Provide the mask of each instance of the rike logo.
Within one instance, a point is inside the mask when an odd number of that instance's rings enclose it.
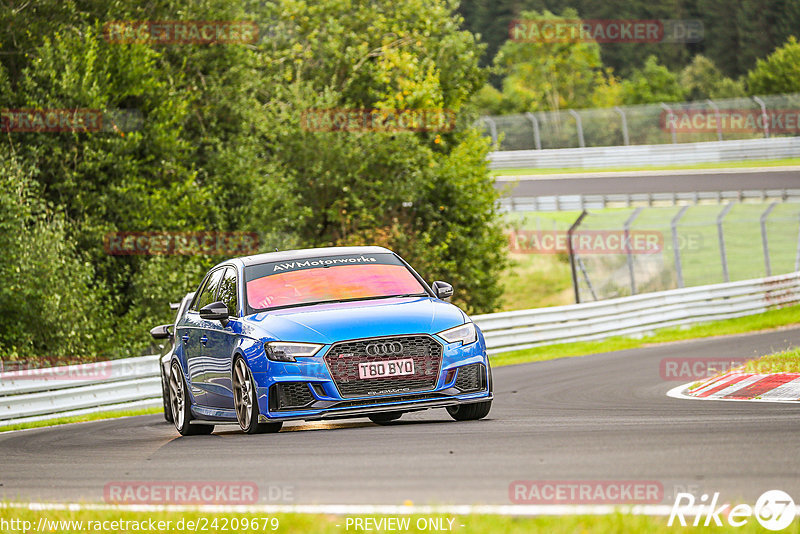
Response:
[[[773,531],[783,530],[791,524],[796,514],[795,504],[791,496],[780,490],[769,490],[759,497],[754,507],[746,504],[739,504],[732,507],[728,504],[719,505],[719,492],[715,492],[711,501],[706,504],[709,495],[705,494],[700,497],[700,504],[695,505],[695,496],[689,493],[678,493],[669,518],[667,525],[672,526],[676,518],[681,526],[687,526],[685,515],[694,515],[693,526],[700,526],[701,519],[705,518],[702,526],[710,526],[713,520],[715,526],[723,526],[723,516],[731,527],[740,527],[746,524],[749,518],[754,516],[760,525],[766,529]]]

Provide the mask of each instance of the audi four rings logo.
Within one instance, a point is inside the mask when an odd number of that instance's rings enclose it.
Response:
[[[401,354],[404,348],[400,342],[386,342],[384,343],[371,343],[366,346],[366,353],[371,356]]]

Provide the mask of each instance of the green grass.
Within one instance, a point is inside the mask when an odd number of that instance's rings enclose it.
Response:
[[[743,367],[743,371],[763,374],[782,373],[800,373],[800,349],[795,349],[766,355],[758,359],[747,362]]]
[[[453,531],[466,534],[495,533],[515,534],[540,533],[564,534],[571,533],[613,533],[624,532],[634,534],[647,533],[708,532],[710,527],[667,527],[668,518],[618,513],[598,516],[564,516],[514,517],[487,515],[462,515],[432,514],[428,516],[388,516],[382,515],[350,516],[300,514],[255,514],[184,512],[139,512],[110,510],[94,511],[32,511],[25,509],[0,508],[0,519],[6,521],[13,520],[28,521],[29,531],[35,531],[41,518],[52,521],[83,521],[82,528],[77,525],[51,524],[44,527],[44,531],[61,532],[115,531],[120,532],[223,532],[223,526],[227,525],[227,532],[294,532],[328,534],[364,531],[355,529],[351,522],[348,529],[347,519],[370,517],[377,520],[388,517],[401,518],[410,517],[410,529],[403,532],[428,532],[432,530],[417,530],[416,525],[417,519],[440,518],[453,520]],[[740,533],[762,532],[755,518],[751,517],[744,526],[734,529]],[[108,527],[112,527],[111,521],[145,522],[143,529],[132,527],[130,523],[118,525],[113,529],[100,527],[105,520]],[[782,532],[792,534],[800,533],[800,524],[796,521]],[[241,528],[243,518],[257,522],[257,528]],[[723,518],[723,527],[711,528],[715,531],[724,531],[730,528]],[[150,519],[156,524],[156,529],[148,528]],[[93,522],[98,528],[88,529],[89,521]],[[174,528],[182,520],[183,529]],[[686,517],[689,524],[693,517]],[[273,517],[278,523],[271,523]],[[230,528],[235,524],[238,528]]]
[[[662,165],[650,165],[586,168],[534,168],[496,169],[489,172],[494,176],[503,176],[561,174],[599,172],[606,172],[613,173],[618,172],[664,170],[679,170],[686,169],[690,170],[713,169],[745,168],[754,167],[772,167],[800,165],[800,158],[788,158],[775,160],[751,160],[727,162],[715,162],[688,164]]]
[[[496,367],[529,362],[550,360],[559,358],[579,356],[637,348],[654,344],[736,334],[773,329],[777,327],[800,324],[800,306],[794,306],[740,318],[711,322],[686,328],[676,327],[657,330],[651,335],[638,338],[617,336],[601,341],[566,343],[536,347],[528,349],[497,354],[491,357],[492,365]]]
[[[503,311],[567,304],[574,302],[571,292],[564,289],[571,285],[571,274],[568,262],[554,254],[510,254],[511,266],[503,274],[500,281],[504,289]],[[686,287],[724,282],[716,219],[723,207],[718,205],[697,205],[688,207],[679,223],[678,232],[683,279]],[[759,218],[770,204],[766,203],[734,203],[723,222],[723,227],[729,279],[733,281],[758,278],[766,275]],[[637,282],[639,293],[677,288],[677,274],[670,222],[681,207],[654,207],[642,210],[632,225],[633,230],[661,232],[663,247],[659,254],[634,257],[635,262],[643,262],[643,269],[637,271]],[[791,202],[775,205],[766,227],[770,253],[771,273],[794,272],[800,221],[800,205]],[[582,254],[582,259],[594,286],[600,293],[600,299],[630,294],[627,277],[619,274],[625,267],[626,257],[622,254]],[[505,214],[507,228],[531,231],[566,231],[579,215],[576,211],[558,212],[520,212]],[[579,227],[583,230],[620,230],[633,212],[633,208],[610,208],[590,211]]]
[[[574,302],[574,294],[572,288],[570,265],[565,255],[547,254],[519,254],[509,253],[510,266],[501,274],[500,283],[503,288],[502,311],[508,311],[570,304]],[[566,230],[578,218],[579,212],[566,211],[560,212],[525,213],[521,212],[505,214],[505,221],[509,227],[528,230]]]
[[[503,310],[517,310],[570,304],[574,302],[574,293],[572,287],[570,266],[568,262],[562,261],[558,257],[551,255],[515,254],[509,256],[512,263],[509,269],[505,273],[501,281],[503,288]]]
[[[0,426],[0,432],[25,429],[36,428],[72,423],[93,421],[98,420],[150,414],[163,413],[162,408],[157,407],[132,410],[122,410],[99,412],[77,416],[61,417],[53,419],[8,425],[4,426]]]

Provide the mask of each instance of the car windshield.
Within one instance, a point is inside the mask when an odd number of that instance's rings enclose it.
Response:
[[[249,307],[253,310],[262,310],[322,303],[417,295],[428,296],[427,292],[415,275],[393,254],[377,254],[329,256],[260,264],[249,266],[245,269],[246,295]]]

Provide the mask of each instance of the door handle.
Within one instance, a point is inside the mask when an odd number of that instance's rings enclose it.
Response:
[[[200,342],[205,346],[208,340],[208,339],[206,335],[204,335],[200,338]]]
[[[181,337],[183,338],[181,338],[184,344],[188,343],[189,339],[189,335],[187,334],[186,334]]]

